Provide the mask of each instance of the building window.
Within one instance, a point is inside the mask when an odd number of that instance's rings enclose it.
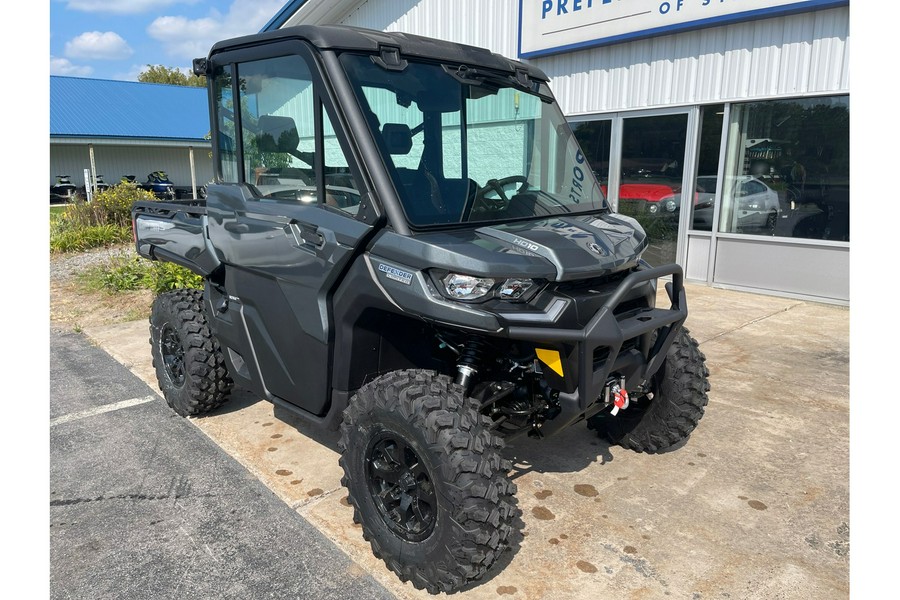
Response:
[[[608,180],[609,174],[612,120],[608,119],[579,122],[574,122],[570,124],[586,158],[598,182],[605,186]]]
[[[692,208],[691,229],[701,231],[712,232],[713,214],[718,185],[718,178],[719,162],[724,114],[724,105],[720,104],[701,107],[701,127],[699,141],[697,169],[695,180],[694,200]]]
[[[721,190],[722,206],[719,222],[720,232],[840,241],[849,241],[849,96],[835,96],[738,104],[732,105],[724,185]]]

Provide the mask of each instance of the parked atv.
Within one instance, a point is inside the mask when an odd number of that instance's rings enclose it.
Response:
[[[519,520],[504,442],[524,435],[539,439],[585,422],[610,441],[641,452],[658,453],[687,440],[704,413],[709,388],[704,355],[683,325],[688,312],[680,265],[649,266],[642,258],[649,241],[637,220],[612,212],[540,69],[477,48],[398,33],[372,32],[356,28],[300,26],[218,43],[193,71],[208,78],[216,184],[207,185],[206,201],[136,202],[132,212],[137,252],[145,258],[177,263],[204,277],[204,290],[175,290],[157,296],[150,317],[150,351],[164,400],[180,416],[200,415],[223,405],[237,384],[305,422],[340,431],[340,463],[350,505],[374,554],[403,580],[432,593],[455,592],[484,577],[508,547]],[[668,307],[657,307],[658,279],[667,278]],[[602,519],[582,526],[602,530]]]
[[[50,203],[67,203],[75,201],[77,194],[77,186],[72,183],[69,175],[57,175],[55,184],[50,186]]]

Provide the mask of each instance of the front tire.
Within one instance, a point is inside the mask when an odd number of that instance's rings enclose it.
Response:
[[[202,291],[193,289],[180,289],[160,294],[153,302],[150,319],[150,339],[152,359],[160,388],[168,405],[178,414],[185,417],[201,414],[219,407],[228,399],[233,388],[233,382],[227,371],[218,343],[211,333],[205,317]]]
[[[588,419],[588,427],[597,431],[600,437],[611,443],[639,452],[656,453],[663,451],[687,439],[696,427],[703,415],[708,401],[707,393],[710,388],[704,354],[700,351],[698,342],[691,337],[687,329],[682,328],[670,347],[665,361],[652,380],[653,400],[641,398],[614,416],[607,409]]]
[[[424,370],[391,372],[361,387],[345,411],[339,445],[344,476],[341,483],[348,489],[348,500],[354,509],[354,522],[361,523],[364,538],[370,542],[373,551],[399,578],[431,593],[454,593],[470,582],[482,578],[508,546],[517,512],[514,499],[516,487],[506,476],[512,464],[501,457],[502,439],[490,430],[490,421],[477,412],[477,402],[464,396],[462,388],[452,383],[448,377]]]

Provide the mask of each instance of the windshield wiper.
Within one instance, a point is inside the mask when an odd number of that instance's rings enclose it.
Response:
[[[538,97],[542,102],[550,104],[554,102],[553,98],[534,89],[531,79],[525,71],[519,69],[515,75],[483,70],[462,65],[456,67],[441,65],[444,71],[458,81],[467,85],[486,85],[497,88],[504,87],[515,88]]]

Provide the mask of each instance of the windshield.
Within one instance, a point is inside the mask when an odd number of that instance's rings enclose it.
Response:
[[[471,222],[505,222],[511,220],[596,211],[606,208],[604,196],[568,125],[544,83],[537,82],[527,87],[510,76],[465,67],[409,62],[401,71],[381,68],[367,55],[344,54],[341,58],[393,181],[407,218],[414,227]]]

